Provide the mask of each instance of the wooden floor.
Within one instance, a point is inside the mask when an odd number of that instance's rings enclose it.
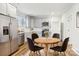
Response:
[[[24,44],[20,46],[18,51],[11,55],[12,56],[23,56],[26,52],[27,54],[28,48],[27,43],[24,43]]]
[[[13,56],[29,56],[30,51],[28,47],[27,43],[23,44],[22,46],[20,46],[19,50],[12,55]],[[78,56],[71,48],[68,44],[67,52],[66,50],[66,55],[65,56]],[[50,52],[48,56],[64,56],[62,53],[62,55],[58,54],[55,53],[55,54],[53,54],[54,52],[51,50],[50,51]],[[42,54],[45,54],[43,52],[45,51],[43,50],[40,51],[42,56],[46,56]],[[36,54],[36,56],[37,56],[37,55]]]

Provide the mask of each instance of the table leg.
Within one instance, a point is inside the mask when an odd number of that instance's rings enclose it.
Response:
[[[48,44],[45,44],[45,56],[49,55],[48,54]]]

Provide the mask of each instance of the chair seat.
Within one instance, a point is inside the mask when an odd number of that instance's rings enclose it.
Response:
[[[50,49],[57,51],[62,52],[62,47],[61,46],[57,46],[55,47],[51,47]]]
[[[45,48],[41,47],[35,45],[35,47],[34,45],[35,51],[38,51]]]

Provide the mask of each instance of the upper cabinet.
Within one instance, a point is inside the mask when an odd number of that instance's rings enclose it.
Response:
[[[9,16],[17,18],[16,17],[16,7],[12,6],[11,4],[7,4],[7,11]]]
[[[12,17],[16,18],[16,7],[13,6],[13,5],[6,3],[0,3],[0,13],[6,15],[8,15]]]
[[[0,13],[3,14],[7,15],[7,10],[6,3],[0,3]]]

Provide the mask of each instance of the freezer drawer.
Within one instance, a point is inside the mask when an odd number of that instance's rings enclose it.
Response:
[[[0,42],[0,56],[6,56],[10,55],[10,41],[6,41],[8,42]]]

